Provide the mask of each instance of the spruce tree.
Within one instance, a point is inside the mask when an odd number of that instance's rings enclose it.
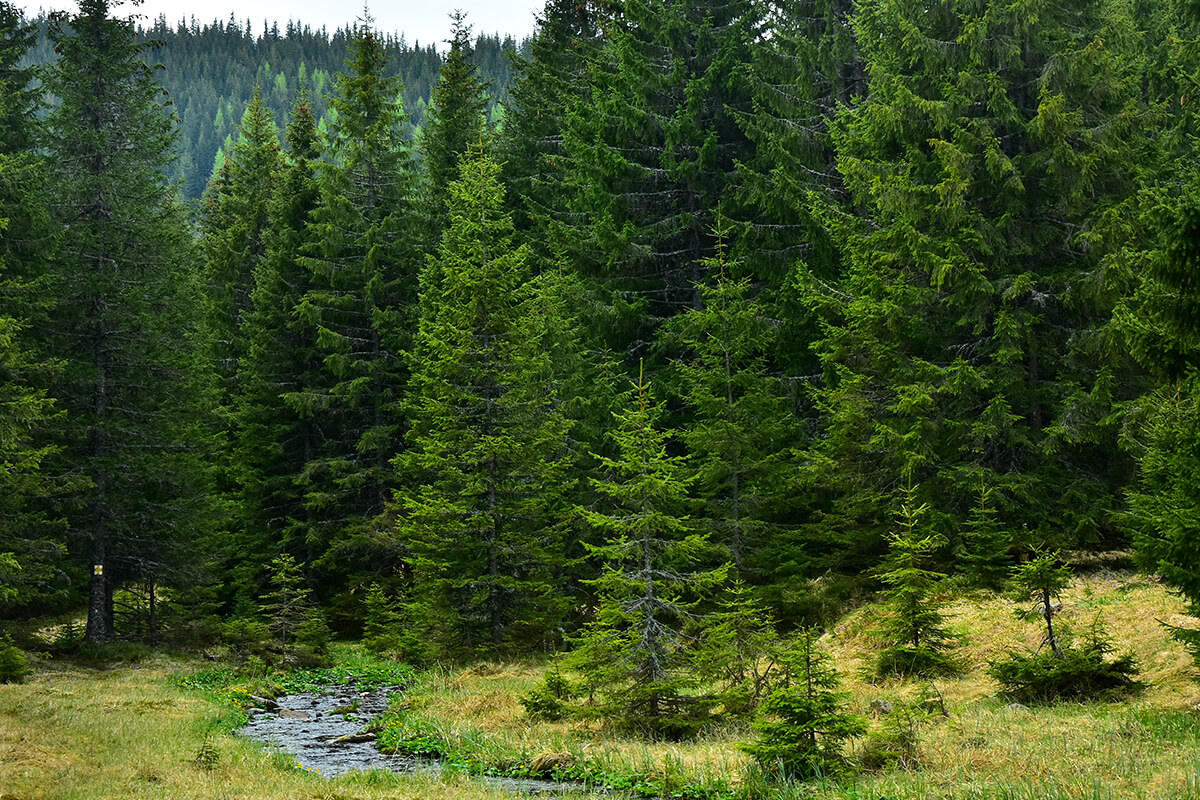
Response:
[[[263,233],[263,255],[255,267],[248,312],[243,327],[245,353],[241,360],[239,405],[236,410],[237,438],[233,453],[239,468],[239,534],[231,538],[230,558],[236,562],[236,583],[255,596],[265,580],[265,567],[276,554],[287,553],[307,564],[319,554],[307,537],[312,513],[304,507],[303,477],[320,441],[316,420],[322,403],[313,399],[313,389],[321,386],[322,367],[314,330],[298,321],[295,310],[310,287],[310,274],[298,261],[307,240],[308,219],[320,200],[315,172],[319,151],[310,93],[302,87],[295,100],[285,135],[287,149],[282,158]]]
[[[63,531],[57,523],[53,494],[69,490],[61,478],[53,478],[43,464],[56,451],[47,434],[61,421],[46,390],[58,370],[38,348],[37,331],[46,324],[49,299],[46,266],[58,245],[46,206],[45,166],[32,150],[37,132],[37,96],[31,86],[33,71],[21,65],[37,36],[34,27],[24,21],[16,6],[0,2],[0,558],[1,610],[62,598],[69,583],[63,568]]]
[[[278,135],[275,122],[256,88],[254,96],[244,113],[235,140],[227,151],[225,163],[206,197],[201,243],[205,259],[205,276],[208,293],[208,322],[216,373],[221,380],[225,407],[235,406],[240,388],[238,374],[245,347],[244,324],[251,311],[254,275],[265,255],[265,235],[268,225],[268,210],[280,166]]]
[[[293,666],[300,663],[319,662],[325,658],[330,635],[321,611],[311,600],[311,590],[304,585],[304,577],[299,567],[290,555],[284,554],[271,561],[270,590],[260,597],[259,611],[267,618],[267,627],[282,651],[284,666]]]
[[[35,70],[27,62],[27,56],[37,40],[38,34],[36,26],[26,21],[20,10],[12,2],[0,2],[0,85],[5,90],[0,100],[0,153],[10,155],[31,150],[36,142],[34,118],[41,99],[32,83]]]
[[[753,725],[760,738],[742,747],[757,759],[765,770],[782,778],[806,780],[839,772],[847,766],[841,750],[846,740],[863,736],[867,729],[866,720],[845,710],[843,695],[838,692],[840,679],[830,663],[831,657],[820,648],[816,631],[806,628],[797,638],[795,645],[786,660],[792,677],[789,684],[774,691],[762,706],[761,715]]]
[[[316,567],[328,581],[327,591],[341,593],[351,581],[369,582],[388,561],[379,551],[385,524],[379,520],[394,485],[389,461],[401,448],[404,425],[399,406],[408,380],[404,357],[411,346],[416,292],[416,224],[412,212],[414,187],[399,78],[388,75],[385,43],[368,17],[356,25],[345,74],[338,75],[326,150],[318,174],[322,201],[311,217],[306,254],[299,260],[310,273],[310,287],[297,306],[296,316],[315,336],[324,369],[319,381],[291,395],[314,412],[313,424],[321,437],[302,475],[306,509],[312,519],[306,530]]]
[[[1012,558],[1008,550],[1012,544],[1012,535],[996,522],[996,510],[993,498],[994,491],[985,485],[981,477],[978,489],[978,499],[968,516],[962,536],[963,553],[960,558],[964,574],[973,585],[984,588],[997,589],[1003,586],[1011,566]]]
[[[1193,615],[1200,607],[1200,493],[1196,488],[1200,469],[1200,323],[1200,284],[1195,280],[1200,258],[1200,151],[1197,147],[1196,85],[1200,70],[1200,51],[1196,37],[1200,22],[1187,2],[1174,2],[1142,6],[1149,54],[1149,90],[1169,113],[1160,136],[1161,155],[1153,187],[1142,197],[1143,212],[1134,224],[1145,239],[1140,253],[1130,247],[1143,281],[1119,311],[1119,330],[1136,359],[1155,380],[1142,396],[1125,406],[1126,449],[1139,459],[1136,481],[1128,487],[1129,517],[1136,559],[1141,567],[1162,576],[1166,584],[1186,598]],[[1200,630],[1177,628],[1172,631],[1200,660]]]
[[[1001,693],[1023,703],[1052,701],[1060,699],[1079,701],[1120,698],[1143,688],[1136,679],[1137,663],[1132,653],[1113,654],[1114,648],[1099,619],[1095,620],[1083,641],[1075,643],[1062,626],[1055,628],[1054,617],[1061,604],[1053,602],[1070,583],[1070,569],[1057,552],[1035,547],[1028,561],[1014,568],[1010,579],[1014,599],[1023,606],[1017,613],[1022,618],[1040,618],[1045,626],[1045,634],[1039,647],[1032,653],[1013,652],[1006,659],[995,662],[988,667],[987,674],[1001,684]],[[1036,603],[1031,610],[1026,604],[1031,600]]]
[[[540,256],[549,257],[548,225],[565,202],[564,187],[566,156],[562,143],[565,115],[573,100],[585,90],[585,67],[592,53],[601,43],[597,8],[592,4],[566,0],[547,0],[525,58],[513,56],[511,65],[516,76],[507,101],[499,145],[505,180],[517,230],[527,232],[525,240]]]
[[[740,580],[736,580],[721,595],[712,609],[704,616],[703,627],[697,632],[700,640],[693,662],[693,667],[702,680],[713,684],[715,697],[726,714],[745,715],[753,713],[778,684],[785,668],[782,642],[775,628],[776,621],[770,609],[750,591],[750,587]]]
[[[563,126],[565,200],[552,226],[552,251],[565,253],[610,296],[620,324],[606,326],[611,345],[618,350],[643,355],[659,320],[696,305],[704,258],[713,254],[715,213],[722,202],[734,206],[737,162],[750,158],[752,146],[736,123],[737,112],[749,110],[743,72],[750,59],[750,43],[759,30],[759,6],[746,0],[656,3],[634,0],[598,8],[597,24],[605,31],[604,45],[588,55],[584,89],[572,95]]]
[[[1200,389],[1196,375],[1192,373],[1141,398],[1138,403],[1147,410],[1137,426],[1140,461],[1139,480],[1129,491],[1136,559],[1143,568],[1162,576],[1165,583],[1187,600],[1191,614],[1200,609],[1200,503],[1196,482],[1200,477]],[[1200,662],[1200,629],[1177,627],[1171,632],[1189,648],[1196,660]]]
[[[0,252],[0,295],[5,311],[0,312],[0,483],[0,556],[4,561],[0,576],[4,589],[0,594],[0,608],[22,605],[40,599],[39,583],[48,588],[62,584],[62,580],[54,580],[55,562],[62,558],[61,544],[39,508],[52,492],[54,485],[42,464],[54,451],[53,445],[38,443],[34,432],[54,423],[54,407],[44,388],[36,385],[37,378],[46,376],[26,335],[29,317],[19,319],[7,314],[9,308],[26,308],[30,284],[8,274],[4,258]],[[0,154],[0,191],[9,199],[5,190],[13,172],[8,155]],[[0,236],[7,229],[6,204],[0,204]]]
[[[169,575],[180,567],[196,534],[205,525],[207,480],[198,463],[198,404],[205,400],[191,344],[200,294],[189,250],[190,238],[181,205],[162,175],[174,152],[174,122],[153,68],[145,63],[132,23],[110,18],[107,0],[83,0],[79,15],[52,21],[47,35],[62,56],[44,75],[45,88],[59,100],[47,118],[44,145],[50,168],[51,211],[56,221],[70,227],[69,244],[55,258],[55,306],[46,333],[46,351],[67,365],[52,394],[67,419],[59,468],[73,471],[89,483],[67,508],[77,553],[91,572],[86,636],[101,643],[113,635],[112,591],[127,579]]]
[[[1069,584],[1070,574],[1068,565],[1061,560],[1059,552],[1036,549],[1028,561],[1014,568],[1011,577],[1014,598],[1019,602],[1035,601],[1035,606],[1032,615],[1028,609],[1021,609],[1021,615],[1040,617],[1046,626],[1046,634],[1042,642],[1056,657],[1061,658],[1063,654],[1059,635],[1055,632],[1053,620],[1056,610],[1055,600]]]
[[[753,156],[738,165],[738,193],[742,234],[740,243],[749,271],[760,282],[773,313],[784,325],[775,356],[800,374],[811,374],[817,370],[809,344],[820,334],[809,315],[803,314],[784,290],[797,263],[821,280],[836,283],[842,270],[842,257],[831,234],[844,191],[831,132],[838,108],[855,104],[866,91],[866,76],[851,22],[854,5],[850,0],[798,0],[769,6],[764,23],[771,35],[754,39],[744,81],[753,105],[738,112],[737,122],[753,145]]]
[[[264,567],[270,557],[259,548],[249,546],[245,535],[252,523],[242,503],[241,488],[246,480],[237,451],[241,433],[238,420],[246,389],[244,370],[248,344],[246,324],[253,311],[254,281],[265,255],[265,236],[269,226],[268,209],[280,168],[279,145],[275,123],[257,91],[246,109],[220,169],[215,171],[204,196],[201,218],[200,251],[203,257],[203,279],[205,284],[204,327],[214,386],[216,420],[212,453],[216,464],[217,490],[222,497],[226,522],[221,533],[213,533],[213,541],[219,546],[241,539],[229,549],[258,555]]]
[[[687,692],[698,680],[691,663],[696,643],[688,628],[704,626],[693,612],[695,602],[723,581],[728,569],[695,569],[710,549],[706,534],[695,531],[683,511],[690,479],[683,457],[668,454],[668,432],[659,427],[665,409],[653,401],[649,384],[641,373],[629,395],[629,406],[615,415],[616,425],[610,434],[617,451],[613,458],[600,458],[604,475],[592,481],[609,510],[580,509],[588,523],[608,536],[606,543],[589,548],[602,573],[590,582],[596,591],[595,609],[567,663],[583,676],[582,684],[590,699],[586,712],[610,718],[622,726],[650,734],[676,737],[691,734],[707,720],[711,699]]]
[[[949,652],[954,642],[946,627],[937,594],[945,575],[927,568],[934,554],[944,544],[944,540],[927,532],[923,519],[929,510],[928,504],[916,505],[916,490],[910,485],[905,492],[905,499],[897,515],[898,529],[889,534],[889,552],[880,568],[880,580],[886,585],[881,597],[888,614],[879,628],[888,645],[877,657],[875,672],[882,676],[931,676],[956,672],[958,666]]]
[[[564,600],[557,585],[556,570],[561,564],[568,423],[552,390],[552,362],[542,337],[541,303],[530,284],[528,248],[513,245],[513,223],[504,211],[498,164],[484,151],[477,151],[461,166],[461,178],[450,185],[450,224],[426,271],[437,271],[438,281],[423,280],[422,317],[414,356],[407,451],[396,459],[397,478],[407,485],[398,493],[397,524],[401,542],[411,553],[414,597],[450,648],[497,650],[511,644],[550,644],[564,613]]]

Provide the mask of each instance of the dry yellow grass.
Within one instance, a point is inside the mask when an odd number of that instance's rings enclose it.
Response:
[[[1193,721],[1200,694],[1189,655],[1158,622],[1192,625],[1181,600],[1147,577],[1104,569],[1075,579],[1064,596],[1059,621],[1081,633],[1100,615],[1116,649],[1134,651],[1148,687],[1139,697],[1121,704],[1068,705],[1030,710],[1011,706],[995,697],[997,687],[984,671],[989,662],[1020,647],[1035,648],[1040,640],[1039,625],[1018,619],[1010,598],[985,592],[954,600],[946,607],[953,628],[964,634],[960,652],[966,668],[961,676],[934,682],[950,712],[950,719],[921,726],[921,771],[860,775],[853,785],[827,786],[810,797],[835,798],[1114,798],[1169,800],[1200,796],[1200,771],[1195,748],[1200,742],[1200,720]],[[483,664],[464,670],[430,676],[416,687],[407,704],[412,713],[457,741],[475,741],[488,750],[527,754],[569,751],[615,770],[657,771],[667,763],[701,777],[725,776],[737,779],[750,762],[736,745],[750,735],[744,728],[719,731],[691,743],[641,742],[618,735],[607,729],[575,722],[534,722],[525,717],[518,698],[540,683],[545,666],[533,663]],[[842,673],[850,709],[867,715],[872,700],[913,700],[922,689],[918,681],[872,681],[865,675],[878,644],[872,633],[881,612],[867,604],[831,628],[824,641]]]

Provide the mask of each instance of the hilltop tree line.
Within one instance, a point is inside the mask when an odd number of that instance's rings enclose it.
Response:
[[[258,87],[261,99],[277,120],[285,119],[297,92],[307,88],[321,130],[329,123],[329,99],[336,76],[343,68],[355,32],[349,25],[330,32],[290,21],[286,25],[237,19],[201,21],[193,14],[173,22],[161,15],[150,22],[143,14],[132,16],[139,40],[154,45],[144,54],[147,63],[164,65],[159,79],[178,118],[177,154],[165,169],[170,181],[180,181],[184,199],[199,200],[214,169],[219,167],[237,131],[243,111]],[[407,137],[419,135],[427,110],[432,86],[437,82],[445,48],[442,42],[410,42],[401,34],[380,34],[387,57],[387,74],[404,76],[400,99],[409,115]],[[511,82],[510,58],[525,48],[521,41],[482,32],[472,39],[471,58],[489,89],[489,115],[497,120]],[[50,20],[43,16],[33,20],[40,34],[29,49],[23,63],[44,67],[56,61],[55,45],[44,35]]]
[[[171,173],[180,124],[141,35],[102,0],[84,0],[79,15],[47,23],[55,59],[37,71],[24,65],[37,31],[6,4],[0,22],[0,218],[2,225],[0,559],[7,615],[33,614],[87,601],[89,640],[135,637],[208,642],[249,628],[264,608],[298,628],[387,639],[414,660],[575,648],[586,655],[586,681],[642,686],[627,702],[659,712],[685,697],[678,657],[701,641],[740,641],[761,620],[819,624],[853,592],[883,586],[895,602],[894,659],[933,658],[920,644],[946,638],[928,607],[929,583],[944,572],[977,587],[999,587],[1017,563],[1058,548],[1135,548],[1141,563],[1197,601],[1197,251],[1200,205],[1194,113],[1200,64],[1189,3],[814,0],[783,4],[736,0],[684,3],[548,1],[502,106],[475,59],[468,20],[457,15],[420,124],[414,128],[408,64],[366,18],[344,37],[345,61],[320,87],[286,80],[287,116],[257,64],[238,80],[258,78],[190,223]],[[707,623],[725,625],[724,639],[695,633]]]

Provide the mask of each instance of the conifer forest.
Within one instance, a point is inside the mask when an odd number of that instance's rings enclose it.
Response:
[[[946,602],[972,592],[1007,592],[1029,608],[1043,648],[990,665],[989,674],[1021,702],[1121,692],[1137,684],[1137,666],[1098,631],[1071,636],[1053,610],[1080,563],[1103,556],[1152,576],[1200,610],[1200,11],[1187,0],[792,0],[548,0],[528,40],[474,35],[468,15],[452,16],[443,48],[380,34],[368,14],[334,34],[293,24],[254,31],[247,21],[134,21],[107,0],[81,0],[79,12],[30,17],[0,1],[0,657],[21,621],[75,613],[79,640],[97,649],[124,642],[234,654],[268,666],[322,664],[331,642],[352,641],[413,666],[539,657],[559,665],[524,702],[531,715],[581,715],[653,738],[688,739],[721,717],[741,715],[759,736],[746,752],[794,780],[830,772],[866,723],[842,708],[821,631],[861,602],[880,604],[876,675],[933,679],[963,668]],[[1200,658],[1200,626],[1171,632]]]

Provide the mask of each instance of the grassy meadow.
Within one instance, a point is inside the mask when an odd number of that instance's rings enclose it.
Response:
[[[1007,599],[984,593],[956,600],[950,607],[953,627],[961,633],[966,670],[958,677],[934,682],[949,716],[936,715],[916,725],[916,760],[904,766],[872,771],[862,768],[841,780],[779,786],[762,783],[753,763],[737,746],[753,733],[738,724],[715,729],[696,740],[678,743],[638,741],[596,723],[531,721],[524,713],[519,698],[539,684],[548,664],[529,660],[423,671],[389,716],[381,736],[446,756],[443,772],[408,775],[365,773],[327,780],[298,766],[294,760],[232,735],[238,709],[215,693],[184,689],[172,679],[213,665],[155,656],[125,666],[91,669],[49,661],[23,685],[0,685],[0,800],[112,798],[288,800],[303,798],[461,798],[468,800],[513,796],[479,781],[472,773],[533,775],[552,764],[615,789],[678,797],[814,798],[818,800],[1063,800],[1200,800],[1200,692],[1189,657],[1159,623],[1190,623],[1179,600],[1149,578],[1125,572],[1100,570],[1076,579],[1065,596],[1060,620],[1082,631],[1100,614],[1118,649],[1135,651],[1147,689],[1127,702],[1024,708],[1001,700],[983,670],[990,660],[1018,646],[1037,646],[1037,626],[1017,620]],[[914,700],[931,689],[916,682],[866,680],[864,667],[876,646],[871,633],[878,610],[866,604],[849,614],[826,635],[824,645],[836,655],[850,709],[868,715],[872,701]],[[858,739],[850,748],[851,761],[865,761],[870,742]],[[877,731],[889,723],[882,716],[871,723]]]

